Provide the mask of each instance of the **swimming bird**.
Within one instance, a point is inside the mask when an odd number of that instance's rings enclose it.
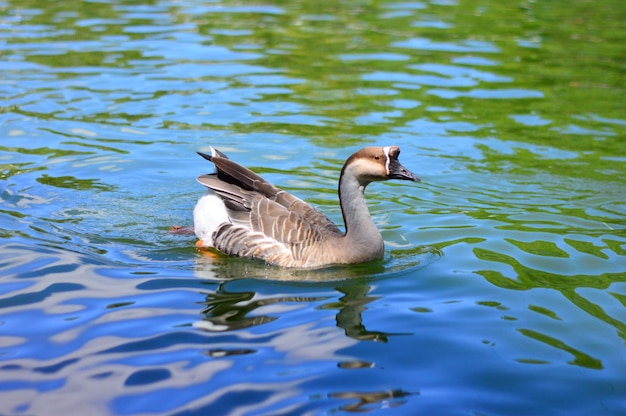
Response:
[[[231,160],[223,153],[211,147],[211,154],[197,153],[215,165],[216,173],[198,176],[197,181],[207,187],[207,193],[199,199],[194,209],[194,231],[199,240],[195,246],[202,248],[213,248],[225,254],[260,259],[276,266],[304,268],[313,268],[331,265],[363,263],[384,257],[384,245],[383,238],[370,216],[364,194],[365,188],[372,182],[394,179],[420,182],[419,178],[398,162],[400,148],[396,146],[367,147],[356,152],[347,159],[341,171],[338,188],[339,198],[345,226],[345,232],[341,231],[328,217],[304,201],[289,193],[276,187],[252,171]]]

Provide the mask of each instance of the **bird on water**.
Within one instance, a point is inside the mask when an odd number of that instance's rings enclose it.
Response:
[[[338,188],[339,198],[346,231],[340,230],[327,216],[297,197],[276,187],[255,173],[230,159],[217,149],[211,148],[211,154],[197,153],[215,165],[216,172],[199,176],[196,180],[207,188],[207,193],[200,198],[194,209],[194,231],[199,240],[195,245],[200,248],[215,249],[225,254],[260,259],[277,266],[303,268],[314,268],[337,264],[351,264],[368,262],[383,257],[384,251],[383,238],[370,216],[364,193],[366,186],[372,182],[396,179],[420,182],[419,178],[403,166],[398,159],[401,150],[397,146],[367,147],[356,152],[347,159],[341,171]]]

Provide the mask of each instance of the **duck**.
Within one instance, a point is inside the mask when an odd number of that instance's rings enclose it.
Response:
[[[200,156],[214,164],[216,172],[198,176],[197,181],[208,189],[198,201],[193,210],[194,230],[198,240],[195,246],[202,250],[217,251],[226,255],[258,259],[275,266],[290,268],[319,268],[333,265],[366,263],[384,257],[384,242],[381,234],[370,216],[365,197],[365,189],[372,182],[392,180],[421,181],[418,177],[399,162],[400,147],[396,146],[365,147],[348,157],[341,170],[338,186],[338,195],[345,228],[344,232],[324,214],[298,197],[276,187],[249,169],[231,160],[227,155],[211,146],[211,154],[197,152]]]

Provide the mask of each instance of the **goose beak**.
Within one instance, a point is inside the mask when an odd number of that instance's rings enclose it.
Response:
[[[390,164],[389,168],[389,172],[388,179],[407,180],[415,182],[421,182],[420,178],[403,166],[397,159],[393,159]]]

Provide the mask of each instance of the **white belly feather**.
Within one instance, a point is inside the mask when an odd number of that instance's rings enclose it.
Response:
[[[231,222],[227,213],[226,208],[221,198],[213,192],[209,190],[205,195],[200,198],[195,207],[193,212],[194,218],[194,229],[196,236],[203,241],[203,247],[213,247],[213,234],[222,224]]]

